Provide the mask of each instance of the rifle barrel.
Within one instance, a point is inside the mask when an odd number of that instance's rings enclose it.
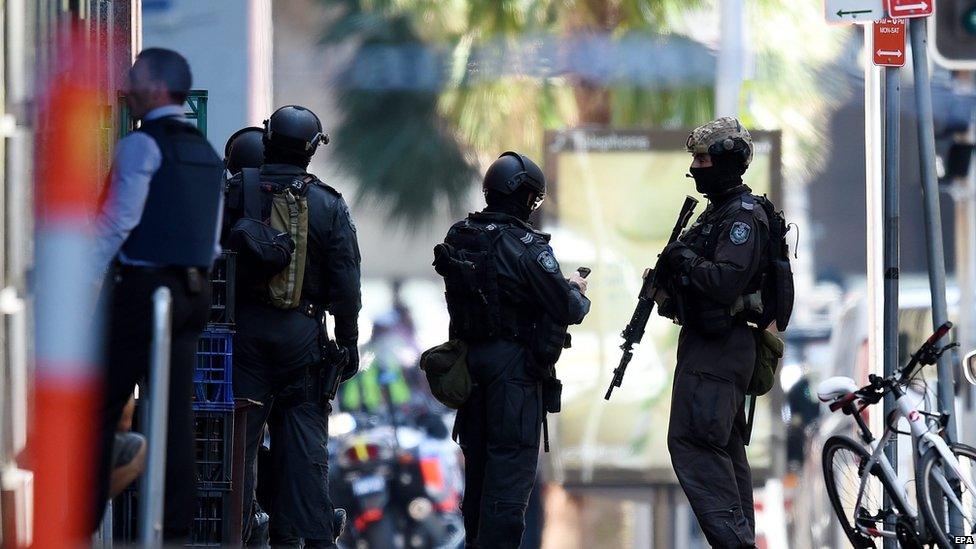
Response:
[[[621,334],[624,340],[621,348],[624,353],[618,366],[614,371],[614,377],[605,395],[605,400],[609,400],[614,387],[620,387],[627,367],[632,357],[633,346],[641,341],[646,327],[654,307],[657,294],[657,275],[660,270],[657,264],[651,275],[645,277],[638,299],[638,303],[630,321]],[[688,195],[683,204],[669,239],[668,244],[674,243],[688,223],[699,201]],[[647,288],[651,288],[650,295],[645,295]],[[658,255],[658,264],[662,259],[661,255]]]

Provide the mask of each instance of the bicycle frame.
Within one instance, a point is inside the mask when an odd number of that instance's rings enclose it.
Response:
[[[911,401],[910,397],[900,385],[895,385],[891,390],[896,399],[896,407],[887,419],[885,430],[880,440],[876,441],[855,406],[852,414],[860,429],[862,442],[872,450],[870,458],[861,475],[855,510],[860,508],[865,493],[867,482],[874,467],[878,465],[889,486],[895,491],[892,495],[894,505],[898,510],[912,519],[924,533],[927,526],[919,518],[918,509],[910,505],[906,488],[885,455],[884,450],[888,443],[895,439],[900,432],[896,429],[901,417],[908,420],[912,439],[914,472],[917,481],[921,457],[931,448],[936,449],[954,477],[962,481],[971,493],[976,493],[973,484],[961,473],[960,465],[945,440],[937,434],[938,426],[931,427],[927,424],[924,413],[919,411]],[[888,530],[861,526],[856,515],[852,520],[856,529],[865,535],[895,538],[897,533]],[[958,499],[943,472],[936,480],[960,512],[964,512],[963,505]]]

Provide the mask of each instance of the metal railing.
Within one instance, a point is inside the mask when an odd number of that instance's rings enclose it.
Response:
[[[167,441],[170,368],[171,318],[172,297],[169,288],[161,287],[153,293],[153,329],[148,386],[149,390],[142,408],[148,443],[147,464],[140,486],[139,510],[140,544],[144,547],[159,547],[162,543],[162,535],[165,488],[165,472]]]

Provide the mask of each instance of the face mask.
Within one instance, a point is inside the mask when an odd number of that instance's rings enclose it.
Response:
[[[731,163],[720,157],[713,157],[713,166],[700,168],[691,167],[690,172],[696,183],[696,190],[700,193],[705,195],[721,193],[742,183],[741,176],[744,170],[737,163]]]
[[[695,181],[696,189],[699,193],[706,195],[718,193],[731,187],[728,183],[728,179],[727,174],[721,172],[713,166],[712,167],[698,168],[694,167],[690,168],[691,175]]]

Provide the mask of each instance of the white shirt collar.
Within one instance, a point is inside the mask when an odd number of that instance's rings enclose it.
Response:
[[[146,114],[143,118],[144,121],[149,121],[164,117],[172,116],[176,116],[180,118],[185,118],[185,112],[182,105],[170,104],[172,105],[166,105],[153,109]]]

